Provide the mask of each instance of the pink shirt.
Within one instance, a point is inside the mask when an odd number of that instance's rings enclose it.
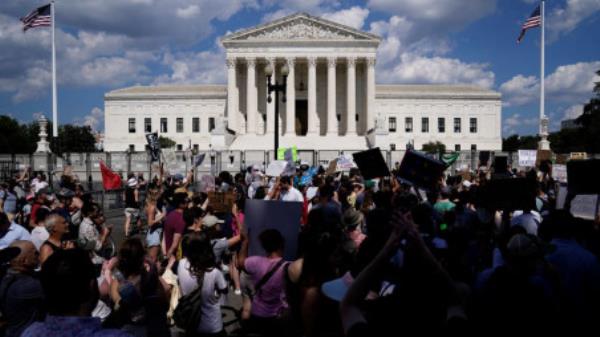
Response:
[[[281,311],[287,307],[285,296],[285,281],[284,277],[285,264],[282,264],[278,269],[271,277],[261,288],[253,298],[251,314],[260,317],[273,317],[278,316]],[[282,258],[271,259],[261,256],[253,256],[246,259],[244,264],[244,268],[251,278],[255,286],[269,270],[270,271]]]

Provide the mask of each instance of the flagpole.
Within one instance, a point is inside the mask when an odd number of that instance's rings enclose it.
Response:
[[[55,39],[55,5],[54,1],[51,1],[51,10],[52,32],[52,106],[53,128],[53,136],[54,138],[58,137],[58,131],[57,108],[57,98],[56,75],[56,62]]]
[[[541,49],[540,76],[540,121],[539,130],[541,139],[539,143],[539,150],[550,150],[550,145],[547,139],[548,135],[548,119],[545,113],[545,1],[541,0],[540,8],[541,22]]]

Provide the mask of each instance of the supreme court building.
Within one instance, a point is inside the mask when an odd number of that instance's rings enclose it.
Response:
[[[373,145],[385,149],[404,149],[407,143],[412,143],[416,149],[431,141],[440,141],[450,150],[501,150],[501,97],[498,92],[468,85],[376,85],[376,52],[381,41],[378,36],[303,13],[299,13],[271,22],[230,34],[221,39],[226,52],[227,85],[186,85],[138,86],[110,91],[105,96],[105,151],[145,150],[145,132],[157,132],[176,141],[178,149],[196,148],[200,150],[214,149],[229,150],[272,150],[274,132],[280,132],[280,147],[296,146],[304,150],[361,150]],[[275,130],[275,102],[267,104],[267,83],[264,70],[267,64],[272,65],[273,79],[282,82],[281,70],[284,65],[288,66],[286,102],[279,101],[279,130]]]

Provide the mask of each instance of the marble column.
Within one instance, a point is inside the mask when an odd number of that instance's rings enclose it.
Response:
[[[328,72],[327,97],[327,135],[331,136],[334,135],[338,136],[337,122],[336,101],[337,97],[336,92],[336,57],[329,57],[327,61]]]
[[[316,82],[316,64],[317,60],[316,57],[309,57],[308,60],[308,113],[307,111],[308,118],[308,128],[307,135],[318,135],[319,131],[317,109],[316,110],[317,105]]]
[[[356,135],[356,70],[355,66],[356,58],[352,56],[347,58],[347,119],[346,117],[347,123],[346,135]]]
[[[246,92],[247,96],[247,133],[256,135],[257,119],[257,99],[256,76],[256,58],[247,58],[247,88]]]
[[[286,104],[286,118],[285,135],[290,136],[295,135],[295,106],[296,102],[295,95],[295,58],[291,57],[287,58],[289,70],[289,74],[287,79]]]
[[[375,80],[375,57],[368,57],[366,60],[367,64],[367,68],[366,99],[366,108],[365,112],[366,126],[366,131],[368,131],[374,127],[375,113],[375,91],[376,87]]]
[[[228,128],[232,130],[237,133],[238,131],[237,116],[239,112],[238,107],[237,96],[237,86],[236,82],[237,78],[236,73],[236,58],[227,58],[228,78],[227,101],[227,108]]]
[[[271,104],[267,103],[267,117],[266,134],[273,134],[274,130],[275,105],[280,103],[274,101],[275,97],[274,92],[271,96],[273,100]],[[272,76],[271,78],[272,84],[277,84],[276,60],[274,57],[267,59],[270,65],[273,70]],[[267,96],[268,94],[268,87],[267,90]]]

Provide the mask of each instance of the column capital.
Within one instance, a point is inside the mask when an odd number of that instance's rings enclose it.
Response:
[[[277,58],[275,57],[269,57],[268,56],[267,61],[271,66],[274,66],[276,62]]]
[[[356,57],[352,56],[350,56],[346,58],[347,62],[347,66],[350,67],[355,67],[356,59]]]
[[[254,57],[247,57],[246,60],[248,67],[250,67],[254,68],[256,64],[256,58]]]
[[[315,67],[316,65],[317,58],[313,56],[309,56],[308,58],[307,56],[307,60],[310,67]]]
[[[336,67],[337,61],[337,57],[331,56],[333,57],[328,57],[327,60],[328,67],[332,68]]]
[[[226,59],[227,67],[230,68],[234,68],[236,66],[237,58],[233,57],[229,57]]]
[[[286,61],[288,65],[290,68],[294,66],[296,61],[296,58],[294,57],[286,57]]]
[[[367,57],[366,59],[367,65],[371,67],[375,65],[376,63],[376,58],[374,57]]]

